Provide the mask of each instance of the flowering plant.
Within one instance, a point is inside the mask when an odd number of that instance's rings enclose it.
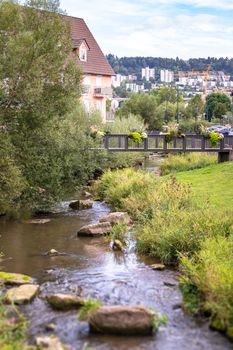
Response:
[[[182,134],[179,129],[179,125],[175,123],[171,123],[173,124],[163,126],[163,132],[159,133],[162,135],[165,135],[165,141],[168,143],[172,141],[174,136],[179,137],[185,137],[185,134]]]
[[[207,127],[205,127],[202,125],[200,129],[200,132],[205,138],[209,140],[210,146],[213,147],[217,145],[219,141],[219,140],[224,139],[224,135],[221,133],[212,131],[208,131]]]

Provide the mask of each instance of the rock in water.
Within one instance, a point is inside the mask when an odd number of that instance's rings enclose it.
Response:
[[[22,286],[9,289],[6,294],[6,300],[11,303],[20,304],[28,303],[29,302],[38,294],[39,290],[39,285],[22,285]]]
[[[0,282],[3,282],[4,284],[11,285],[20,285],[29,284],[33,284],[33,280],[32,278],[28,276],[23,274],[13,273],[4,272],[0,272]]]
[[[166,266],[163,264],[154,264],[150,266],[153,270],[161,271],[165,270]]]
[[[84,305],[85,300],[78,296],[66,294],[55,294],[46,297],[47,300],[52,307],[59,310],[66,310],[74,308],[78,308]]]
[[[98,308],[92,312],[89,318],[90,330],[94,332],[105,333],[109,334],[132,335],[149,335],[153,333],[153,319],[154,315],[152,311],[147,309],[143,306],[137,305],[128,305],[124,306],[121,305],[117,306],[102,306]]]
[[[54,350],[67,350],[67,347],[62,344],[59,338],[51,336],[42,336],[36,338],[36,344],[39,349]]]
[[[62,254],[60,253],[56,250],[55,249],[51,249],[51,250],[45,253],[45,255],[50,256],[57,256]]]
[[[30,220],[24,221],[24,223],[33,224],[45,224],[50,222],[52,220],[50,219],[32,219],[34,220]]]
[[[111,233],[112,229],[112,227],[110,223],[108,222],[102,222],[104,223],[93,224],[87,225],[82,227],[77,233],[78,236],[98,236],[105,235]]]
[[[112,225],[117,224],[130,224],[131,220],[129,216],[126,212],[114,212],[102,217],[101,217],[99,221],[102,222],[110,222]]]
[[[85,200],[81,200],[75,201],[70,203],[69,206],[71,209],[78,210],[85,209],[89,209],[93,207],[93,201],[89,199]]]

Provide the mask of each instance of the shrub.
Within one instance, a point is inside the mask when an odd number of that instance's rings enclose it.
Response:
[[[228,216],[223,217],[205,208],[191,210],[192,206],[188,210],[175,208],[176,209],[164,210],[155,210],[150,221],[138,227],[136,235],[138,242],[138,246],[139,250],[152,256],[160,258],[161,261],[167,264],[177,264],[181,253],[187,256],[191,256],[200,249],[201,242],[208,237],[215,237],[218,235],[227,236],[229,233],[230,224],[232,222]]]
[[[152,174],[141,171],[136,171],[132,169],[127,169],[123,170],[118,170],[114,172],[108,171],[103,176],[97,184],[96,189],[97,194],[102,200],[105,199],[113,209],[127,209],[124,203],[124,199],[135,193],[139,194],[145,192],[145,188],[147,188],[156,182],[155,178]]]
[[[217,156],[215,155],[209,154],[195,153],[189,153],[182,155],[173,155],[171,154],[160,163],[159,167],[161,175],[166,175],[170,173],[173,173],[183,171],[194,170],[192,169],[202,168],[212,164],[217,163]]]
[[[183,256],[181,260],[181,265],[184,276],[181,279],[180,285],[184,296],[184,304],[187,309],[192,312],[204,311],[210,316],[211,326],[214,328],[227,333],[227,335],[233,339],[233,297],[233,236],[231,235],[228,237],[214,237],[204,240],[201,244],[201,249],[191,258]]]

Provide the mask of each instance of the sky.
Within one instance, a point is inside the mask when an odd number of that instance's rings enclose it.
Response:
[[[61,8],[66,10],[67,14],[83,18],[105,54],[111,53],[119,57],[130,56],[177,57],[185,59],[199,57],[226,57],[233,58],[233,0],[115,0],[61,0]]]

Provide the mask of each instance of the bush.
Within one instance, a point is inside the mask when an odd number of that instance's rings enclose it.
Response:
[[[126,210],[127,209],[124,203],[124,199],[135,193],[139,194],[145,192],[145,188],[152,185],[155,181],[155,178],[153,174],[142,172],[144,171],[136,171],[132,169],[127,169],[123,170],[119,170],[112,172],[110,171],[106,172],[97,184],[96,189],[97,194],[102,200],[105,199],[109,204],[113,208],[117,210],[122,209]]]
[[[181,279],[181,287],[184,297],[184,304],[187,309],[193,313],[203,311],[210,316],[211,326],[214,328],[227,333],[227,335],[233,339],[233,297],[232,299],[233,291],[233,236],[231,235],[228,237],[223,237],[209,238],[202,242],[200,251],[198,252],[191,258],[184,256],[182,257],[181,262],[182,270],[184,275]]]
[[[149,222],[143,224],[138,227],[136,235],[138,242],[138,247],[140,251],[161,259],[160,260],[164,263],[169,264],[176,264],[179,262],[180,254],[191,256],[200,249],[200,245],[203,240],[208,237],[215,237],[219,235],[227,236],[229,232],[229,228],[232,221],[226,216],[224,217],[212,212],[213,211],[203,208],[191,210],[191,207],[187,210],[178,208],[167,210],[157,210],[153,213],[152,218]]]
[[[217,163],[217,156],[212,154],[194,153],[185,153],[187,154],[179,155],[173,155],[171,154],[160,163],[159,167],[161,175],[166,175],[170,173],[172,173],[191,170],[205,167],[209,165]]]

